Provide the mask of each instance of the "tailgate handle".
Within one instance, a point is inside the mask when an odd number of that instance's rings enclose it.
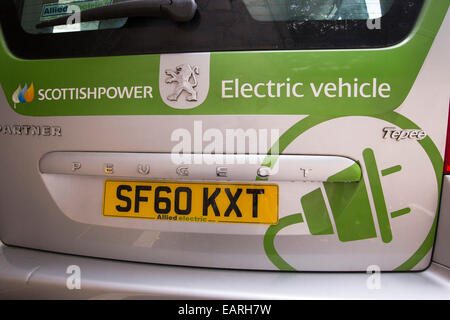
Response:
[[[160,153],[131,153],[109,152],[49,152],[42,157],[39,164],[40,171],[44,174],[60,174],[94,176],[142,178],[169,180],[197,180],[220,181],[252,181],[259,180],[276,182],[282,181],[357,182],[361,180],[361,169],[358,163],[348,157],[323,155],[283,155],[275,156],[240,154],[236,155],[224,154],[182,154]]]

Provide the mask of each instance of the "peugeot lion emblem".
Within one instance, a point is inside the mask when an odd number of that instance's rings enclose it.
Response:
[[[199,75],[199,67],[186,64],[181,64],[174,70],[167,69],[165,72],[169,77],[164,81],[167,83],[176,83],[173,92],[167,96],[167,99],[171,101],[177,101],[182,92],[186,91],[188,94],[185,101],[197,101],[197,91],[194,89],[197,87],[198,83],[197,75]]]

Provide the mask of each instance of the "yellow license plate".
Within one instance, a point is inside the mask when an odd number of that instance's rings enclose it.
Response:
[[[189,182],[134,181],[133,181],[106,180],[104,186],[103,216],[109,217],[138,218],[156,220],[190,222],[238,223],[255,224],[265,224],[272,225],[278,223],[278,185],[266,184],[203,183]]]

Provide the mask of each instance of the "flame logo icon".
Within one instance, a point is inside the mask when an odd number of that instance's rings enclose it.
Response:
[[[16,108],[16,105],[20,103],[29,103],[33,101],[34,99],[35,92],[33,83],[30,83],[32,84],[28,87],[27,83],[22,89],[20,85],[19,85],[17,89],[14,92],[12,96],[12,100],[14,104],[14,108]]]

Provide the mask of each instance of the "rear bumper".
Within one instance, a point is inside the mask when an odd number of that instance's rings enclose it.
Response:
[[[370,275],[363,273],[299,273],[225,270],[146,264],[99,259],[52,253],[0,245],[0,299],[223,299],[444,299],[450,299],[450,269],[435,262],[424,272],[382,273],[380,277],[381,289],[369,289],[367,283]],[[66,283],[71,274],[66,273],[69,266],[79,266],[81,289],[68,289]]]

